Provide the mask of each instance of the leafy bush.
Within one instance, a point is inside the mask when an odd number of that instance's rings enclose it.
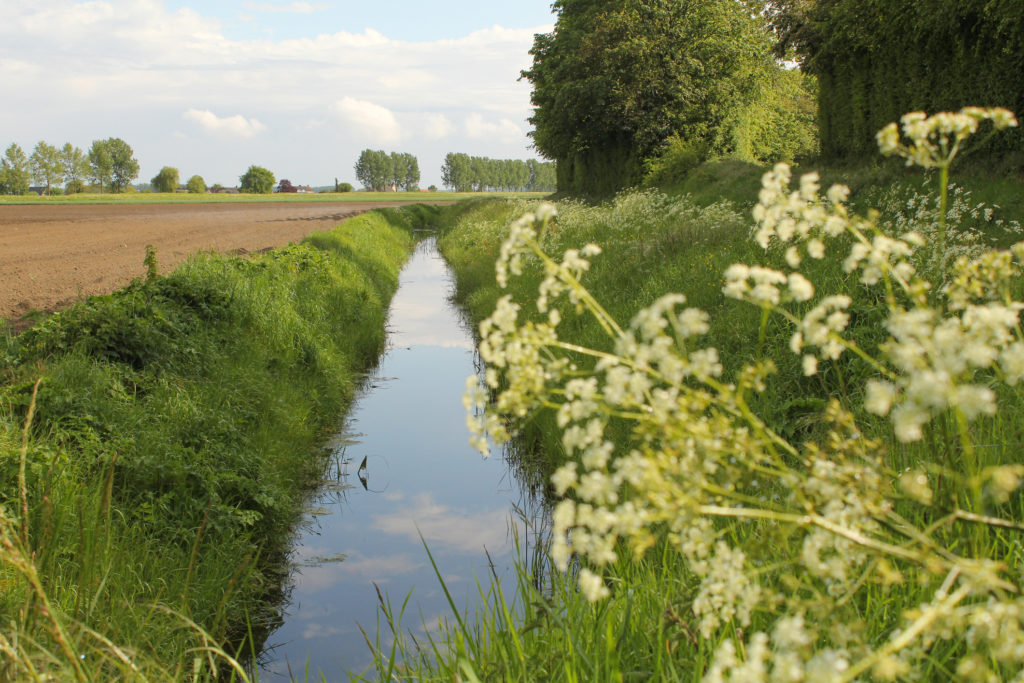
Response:
[[[705,146],[698,143],[689,142],[677,136],[672,136],[665,143],[660,153],[644,163],[643,187],[663,187],[679,183],[704,160],[706,152]]]
[[[198,175],[194,175],[187,181],[186,188],[189,193],[201,194],[206,192],[207,187],[203,178]]]
[[[268,194],[272,192],[275,182],[274,175],[267,169],[253,165],[240,178],[240,192],[245,193]]]

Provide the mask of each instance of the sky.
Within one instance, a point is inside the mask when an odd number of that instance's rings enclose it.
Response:
[[[550,0],[401,2],[394,0],[339,2],[148,0],[52,0],[42,3],[0,0],[0,150],[15,142],[28,153],[41,140],[59,147],[68,142],[87,151],[93,140],[120,137],[132,147],[140,164],[139,182],[147,182],[165,166],[177,167],[183,182],[196,173],[212,184],[234,185],[251,164],[262,166],[297,185],[333,185],[335,179],[357,185],[353,168],[360,151],[368,148],[412,153],[419,158],[422,186],[441,185],[440,168],[445,154],[453,151],[494,158],[541,158],[529,145],[530,84],[517,78],[529,65],[533,35],[553,29]]]

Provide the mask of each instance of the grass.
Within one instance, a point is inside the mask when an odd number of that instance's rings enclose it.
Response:
[[[670,188],[668,193],[625,193],[601,206],[561,202],[557,223],[544,240],[545,251],[551,255],[595,241],[603,247],[583,282],[621,324],[665,292],[684,292],[689,304],[710,312],[713,323],[706,345],[717,347],[729,378],[745,363],[764,357],[779,367],[765,391],[752,398],[752,409],[795,445],[822,435],[821,412],[829,399],[836,397],[852,408],[860,404],[859,388],[871,370],[852,357],[824,365],[817,376],[804,377],[799,359],[787,349],[791,328],[772,319],[759,343],[760,312],[721,295],[722,273],[732,262],[759,263],[786,270],[781,254],[766,254],[751,241],[749,213],[763,168],[725,162],[706,165]],[[377,671],[401,680],[700,680],[720,641],[700,638],[691,607],[697,584],[675,552],[662,542],[642,558],[626,558],[603,573],[613,597],[593,605],[583,599],[571,578],[551,572],[545,563],[520,567],[516,604],[506,605],[496,590],[486,589],[487,608],[449,624],[439,637],[423,644],[398,637],[394,649],[380,648]],[[524,201],[480,200],[445,208],[440,248],[457,274],[456,295],[475,323],[490,314],[498,297],[509,292],[528,318],[543,319],[532,305],[542,273],[531,264],[502,291],[494,282],[494,263],[510,222],[535,205]],[[874,168],[822,168],[823,185],[852,175],[853,205],[862,211],[882,198],[891,215],[929,179],[888,163]],[[884,306],[835,264],[805,263],[804,273],[823,291],[853,296],[851,335],[863,348],[874,351],[884,339]],[[1015,464],[1024,423],[1020,389],[1003,388],[1000,415],[975,424],[977,443],[985,443],[979,467]],[[876,639],[884,639],[907,611],[930,599],[932,587],[921,584],[894,591],[869,586],[855,602],[859,623]],[[907,446],[894,441],[888,422],[856,410],[861,427],[888,445],[887,466],[896,472],[928,462],[938,465],[958,458],[956,439],[942,437],[942,424],[931,441]],[[547,476],[567,459],[552,415],[541,412],[524,419],[516,449],[523,459],[520,466]],[[1017,176],[996,177],[976,166],[953,180],[973,193],[970,202],[997,204],[996,217],[1024,223],[1024,182]],[[1015,531],[951,528],[941,541],[1021,566]],[[921,667],[926,680],[949,680],[967,648],[961,639],[936,644]],[[592,320],[567,316],[564,311],[559,336],[584,346],[607,348],[608,340]],[[1021,240],[1019,233],[967,216],[995,247]],[[1024,498],[1015,495],[1007,504],[987,511],[1014,521],[1024,517]],[[624,453],[630,437],[625,426],[613,422],[610,435]],[[757,528],[739,526],[722,531],[758,542]],[[774,615],[758,614],[748,631],[769,629]],[[389,629],[400,635],[399,616],[386,609]],[[734,628],[724,636],[742,644],[744,635]],[[1018,300],[1024,286],[1017,282]]]
[[[249,259],[199,254],[167,276],[136,282],[113,295],[91,298],[55,315],[2,345],[4,385],[0,391],[0,657],[0,680],[205,680],[243,672],[236,663],[240,653],[257,651],[268,627],[279,618],[274,603],[286,540],[307,486],[319,476],[318,444],[352,396],[362,369],[374,362],[383,345],[387,305],[397,285],[398,270],[414,244],[412,229],[432,222],[437,209],[420,205],[370,212],[294,245]]]
[[[543,197],[546,193],[512,193],[396,192],[364,192],[330,193],[214,194],[131,192],[115,194],[101,194],[83,193],[67,195],[42,196],[33,194],[23,195],[0,195],[0,205],[111,204],[162,204],[296,202],[348,202],[353,203],[376,202],[401,202],[414,203],[463,200],[482,196],[538,198]]]

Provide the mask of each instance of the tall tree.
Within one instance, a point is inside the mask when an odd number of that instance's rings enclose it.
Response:
[[[263,194],[267,194],[271,193],[275,183],[275,178],[272,172],[265,168],[253,165],[240,177],[240,191],[244,193]]]
[[[180,178],[178,169],[168,166],[164,166],[161,170],[151,181],[153,187],[156,192],[167,193],[175,192],[179,183]]]
[[[28,193],[30,174],[28,157],[19,145],[12,143],[6,150],[4,156],[0,161],[0,194],[13,194],[20,195]]]
[[[87,156],[80,148],[73,146],[69,143],[65,143],[60,152],[60,159],[63,171],[63,180],[65,184],[65,192],[73,192],[80,191],[84,180],[89,176],[89,160]]]
[[[388,180],[388,184],[397,192],[404,184],[408,159],[407,155],[402,153],[392,152],[390,155],[390,172]]]
[[[473,184],[471,162],[468,154],[460,153],[450,153],[446,155],[444,164],[442,168],[442,183],[453,191],[460,192],[471,191]]]
[[[418,190],[418,186],[420,179],[420,172],[417,157],[408,152],[402,155],[405,157],[404,170],[402,181],[402,186],[405,191],[413,192]]]
[[[545,156],[558,161],[559,189],[590,194],[608,193],[632,184],[640,179],[643,160],[651,156],[672,134],[705,145],[709,150],[726,151],[732,137],[722,131],[734,110],[744,107],[755,94],[770,66],[768,33],[743,1],[729,0],[556,0],[557,23],[553,32],[536,36],[532,51],[534,65],[522,75],[533,84],[533,137],[536,148]]]
[[[354,168],[357,180],[368,190],[377,191],[403,188],[407,190],[414,188],[419,181],[419,173],[418,162],[413,154],[394,152],[389,153],[383,150],[364,149],[360,154]]]
[[[139,162],[134,158],[132,148],[123,140],[119,138],[110,138],[106,141],[111,161],[111,184],[114,192],[123,192],[130,183],[138,177],[139,169]]]
[[[32,174],[37,184],[46,186],[45,194],[50,194],[51,186],[60,184],[63,176],[63,171],[59,149],[41,140],[35,147],[29,161]]]
[[[90,168],[90,177],[97,186],[101,193],[111,184],[112,172],[112,161],[109,146],[105,140],[95,140],[92,144],[88,153]]]

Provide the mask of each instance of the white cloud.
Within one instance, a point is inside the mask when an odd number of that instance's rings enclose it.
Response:
[[[383,73],[378,77],[381,84],[389,88],[398,90],[412,88],[421,88],[438,82],[437,76],[431,72],[420,69],[402,69],[394,71],[390,71]]]
[[[483,553],[485,547],[493,552],[505,545],[509,534],[510,515],[507,508],[497,508],[484,512],[478,511],[454,510],[436,501],[431,494],[422,494],[416,497],[413,507],[402,507],[389,514],[375,516],[373,527],[385,533],[403,536],[415,542],[422,538],[429,546],[444,545],[472,553],[477,552]]]
[[[432,140],[439,140],[447,137],[455,132],[455,126],[444,114],[427,114],[424,121],[423,132],[426,137]]]
[[[508,118],[502,118],[495,122],[485,121],[481,114],[474,112],[467,117],[465,123],[465,129],[468,136],[472,138],[497,138],[505,140],[524,137],[524,130]]]
[[[354,129],[357,135],[369,145],[385,145],[397,143],[402,137],[402,129],[393,112],[381,105],[347,96],[335,103],[334,109],[344,123]]]
[[[224,133],[244,138],[250,138],[265,130],[266,126],[255,118],[247,119],[240,115],[225,117],[219,117],[209,110],[188,109],[183,115],[184,118],[195,122],[206,131],[219,134]]]
[[[322,11],[330,7],[327,3],[292,2],[285,5],[277,5],[272,3],[266,2],[255,3],[251,2],[246,2],[242,4],[250,10],[267,13],[283,13],[310,14],[315,12]]]

